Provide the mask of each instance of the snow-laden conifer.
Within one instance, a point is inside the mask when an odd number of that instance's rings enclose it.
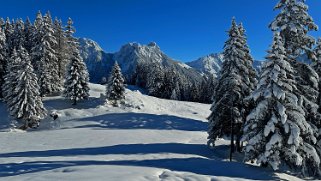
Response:
[[[283,45],[282,39],[279,33],[275,33],[274,40],[271,49],[268,53],[267,60],[262,68],[258,86],[251,97],[255,102],[256,106],[247,117],[244,129],[243,141],[247,142],[245,149],[245,161],[256,161],[258,164],[271,166],[275,170],[279,169],[280,165],[287,165],[291,168],[297,168],[302,169],[303,173],[313,172],[315,174],[319,172],[320,158],[315,148],[316,141],[317,141],[315,133],[313,129],[313,125],[306,121],[304,110],[301,108],[298,97],[294,94],[297,90],[296,83],[294,79],[294,69],[287,60],[286,51]]]
[[[1,27],[0,29],[0,90],[2,86],[3,88],[4,81],[4,77],[6,73],[6,69],[8,60],[7,53],[6,37],[3,29]],[[3,95],[2,91],[1,90],[0,96],[2,99]]]
[[[272,31],[280,32],[280,36],[282,37],[288,61],[290,62],[294,70],[296,85],[298,89],[295,93],[299,100],[299,103],[305,113],[306,120],[314,124],[319,124],[321,115],[318,111],[319,107],[318,103],[319,91],[318,92],[319,87],[318,82],[319,78],[317,73],[307,64],[296,60],[299,55],[305,54],[312,59],[315,57],[312,49],[316,39],[308,34],[311,31],[315,31],[319,28],[314,22],[312,17],[308,13],[308,7],[305,3],[305,0],[280,0],[278,4],[275,7],[276,10],[280,10],[280,12],[270,25]]]
[[[65,88],[64,92],[64,96],[68,99],[72,100],[73,101],[73,105],[76,105],[78,100],[88,99],[89,97],[89,86],[88,84],[89,80],[89,76],[87,68],[81,56],[80,55],[79,48],[79,44],[76,38],[75,39],[72,35],[74,32],[73,23],[71,19],[69,17],[66,33],[67,43],[69,54],[68,59],[68,63],[66,71],[66,75],[64,87]]]
[[[21,64],[17,66],[18,70],[8,78],[14,78],[7,84],[11,86],[11,93],[7,94],[7,105],[11,116],[15,119],[17,119],[20,124],[19,128],[24,129],[38,127],[41,119],[43,119],[46,115],[46,110],[43,105],[42,100],[40,96],[38,83],[37,78],[30,61],[30,57],[26,50],[21,46],[20,47],[17,53],[18,55],[17,59],[19,59],[14,62]],[[13,55],[16,56],[15,53],[14,51]]]
[[[256,83],[255,72],[252,66],[252,59],[246,41],[245,35],[243,29],[240,33],[240,27],[238,27],[234,18],[231,27],[228,33],[230,38],[226,42],[224,48],[224,56],[225,60],[222,66],[213,97],[214,101],[211,108],[212,113],[208,118],[209,122],[208,139],[208,145],[214,145],[215,141],[218,137],[236,135],[237,146],[240,151],[240,145],[241,129],[242,125],[245,120],[245,105],[244,98],[250,95]]]
[[[106,94],[107,102],[113,104],[113,105],[117,105],[119,102],[125,98],[125,93],[124,78],[121,72],[121,68],[119,66],[117,62],[116,61],[112,69],[108,82],[106,86]]]

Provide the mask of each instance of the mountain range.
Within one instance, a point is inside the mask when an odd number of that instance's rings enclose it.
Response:
[[[205,76],[211,75],[217,77],[225,57],[219,53],[215,53],[199,58],[196,60],[189,62],[176,61],[165,54],[155,42],[152,42],[146,45],[142,45],[138,43],[129,43],[122,46],[118,52],[112,53],[107,53],[93,40],[85,38],[79,38],[80,48],[80,52],[88,68],[91,80],[91,82],[100,83],[102,79],[108,77],[110,70],[116,60],[121,68],[127,82],[134,82],[133,77],[138,66],[151,63],[155,65],[161,66],[165,69],[172,69],[184,76],[191,82],[201,82]],[[258,71],[263,61],[254,61],[253,65]]]

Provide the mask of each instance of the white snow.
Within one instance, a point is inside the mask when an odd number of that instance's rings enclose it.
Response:
[[[229,140],[218,140],[215,148],[211,150],[206,146],[207,136],[207,125],[206,118],[210,113],[210,105],[196,103],[165,100],[144,95],[137,90],[126,90],[126,107],[115,108],[104,105],[104,99],[102,95],[105,91],[105,86],[91,84],[90,100],[81,102],[73,108],[70,102],[58,96],[45,99],[45,105],[49,112],[54,112],[60,116],[56,121],[52,121],[50,116],[43,121],[39,129],[26,132],[18,131],[11,131],[2,125],[7,123],[7,115],[4,104],[0,103],[1,124],[0,141],[0,180],[30,180],[34,181],[41,180],[108,180],[145,181],[162,180],[166,181],[195,180],[276,180],[300,180],[299,178],[252,165],[241,163],[242,155],[236,155],[235,159],[240,162],[227,162]]]

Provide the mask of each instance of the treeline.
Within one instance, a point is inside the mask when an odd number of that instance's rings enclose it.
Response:
[[[149,95],[161,98],[168,99],[186,101],[200,102],[205,103],[212,103],[211,97],[212,97],[215,85],[216,79],[213,75],[207,75],[202,77],[201,81],[195,81],[192,79],[187,77],[174,68],[168,68],[156,63],[145,63],[147,64],[137,65],[135,73],[131,79],[131,84],[133,84],[147,89]]]
[[[41,119],[45,117],[47,113],[42,102],[42,97],[63,93],[65,97],[72,100],[74,104],[79,100],[88,98],[89,87],[88,86],[89,77],[87,69],[79,53],[79,47],[77,39],[73,37],[75,31],[72,20],[69,18],[66,26],[63,26],[62,21],[57,18],[54,21],[48,11],[44,16],[39,11],[33,23],[27,18],[24,22],[22,19],[10,20],[10,18],[5,19],[0,19],[0,86],[1,88],[0,95],[6,103],[16,126],[22,129],[33,128],[38,126]]]
[[[242,25],[237,25],[234,19],[228,33],[229,37],[225,44],[224,51],[225,60],[214,92],[214,101],[211,109],[213,113],[209,116],[208,145],[214,146],[217,138],[225,136],[231,136],[231,153],[237,151],[245,153],[245,161],[255,162],[262,166],[267,166],[276,170],[280,168],[287,169],[298,172],[305,176],[321,176],[320,160],[321,156],[321,106],[320,98],[321,84],[321,38],[316,42],[314,37],[307,34],[311,31],[315,31],[319,29],[308,12],[308,7],[303,0],[280,0],[274,9],[280,12],[268,27],[275,33],[272,43],[257,81],[253,70],[251,57]],[[300,55],[305,54],[314,62],[310,65],[297,61]]]

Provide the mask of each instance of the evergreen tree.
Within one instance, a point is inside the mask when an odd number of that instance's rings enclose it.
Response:
[[[315,125],[319,124],[320,120],[320,113],[318,113],[319,106],[318,105],[318,99],[319,95],[318,86],[318,76],[316,72],[312,69],[310,65],[297,61],[296,59],[300,54],[306,53],[310,59],[314,57],[312,48],[315,43],[315,40],[312,36],[308,35],[309,31],[314,31],[318,29],[312,18],[308,13],[308,7],[305,3],[305,0],[280,0],[275,9],[281,11],[270,25],[271,31],[278,31],[283,39],[288,61],[289,61],[294,69],[295,75],[296,85],[298,89],[295,93],[299,99],[300,105],[305,112],[305,116],[307,121]]]
[[[240,151],[240,146],[241,128],[245,119],[245,105],[244,98],[250,95],[256,83],[256,80],[253,73],[252,60],[249,55],[249,51],[243,31],[242,33],[236,24],[235,19],[233,19],[231,28],[228,33],[230,38],[226,42],[224,48],[224,54],[225,60],[223,64],[213,96],[214,101],[211,108],[212,113],[208,118],[209,122],[208,139],[208,143],[211,147],[215,144],[215,140],[219,137],[225,136],[231,136],[231,149],[234,150],[234,138],[236,138],[238,151]]]
[[[24,25],[24,30],[25,42],[24,46],[25,48],[29,53],[30,55],[31,51],[33,44],[33,35],[35,30],[34,27],[31,22],[29,18],[30,17],[27,17]]]
[[[4,82],[4,77],[6,73],[7,61],[7,52],[6,41],[6,37],[3,29],[1,27],[0,29],[0,89],[3,86]],[[0,94],[0,98],[3,98],[3,94],[1,90]]]
[[[14,28],[9,18],[7,18],[4,26],[4,30],[6,38],[7,49],[7,53],[10,57],[12,52],[12,51],[14,48],[12,44],[12,35],[14,31]]]
[[[287,60],[286,52],[280,34],[275,32],[274,40],[270,51],[268,52],[267,61],[263,66],[258,87],[250,97],[255,101],[256,106],[248,116],[244,128],[244,132],[243,141],[247,142],[245,150],[245,161],[252,161],[256,160],[258,164],[271,166],[275,170],[279,168],[281,164],[286,164],[292,168],[301,168],[303,173],[312,172],[316,174],[319,170],[320,158],[315,149],[314,146],[317,141],[313,130],[313,126],[306,121],[304,111],[300,106],[298,97],[294,94],[297,90],[294,78],[294,69]]]
[[[125,97],[125,91],[124,80],[123,76],[121,72],[121,68],[119,66],[117,62],[115,62],[114,67],[113,65],[112,71],[108,80],[108,82],[106,88],[106,93],[107,101],[112,103],[112,104],[116,105],[118,104],[117,102],[124,99]]]
[[[68,52],[66,50],[66,39],[65,32],[62,26],[62,22],[56,18],[55,17],[54,26],[54,35],[57,41],[56,47],[54,47],[55,50],[57,54],[58,64],[58,70],[59,78],[62,80],[65,76],[66,66],[67,62],[67,58],[66,56]],[[63,82],[63,81],[60,82],[64,83]]]
[[[16,95],[14,91],[14,86],[15,88],[17,84],[16,81],[16,76],[21,68],[21,58],[19,57],[17,52],[16,49],[14,49],[10,58],[7,65],[6,73],[4,76],[4,83],[2,86],[2,92],[4,99],[5,102],[7,103],[11,102],[11,101]]]
[[[305,3],[306,0],[280,0],[278,4],[275,6],[275,10],[279,10],[281,11],[272,22],[269,26],[272,31],[279,31],[282,38],[284,42],[284,46],[288,55],[289,55],[291,59],[295,59],[295,58],[303,53],[307,53],[309,56],[313,52],[311,47],[315,44],[315,40],[312,36],[308,35],[308,31],[315,31],[319,28],[314,22],[312,17],[308,13],[308,7]]]
[[[319,38],[316,45],[314,52],[315,56],[311,65],[318,75],[319,77],[319,81],[318,79],[319,85],[319,92],[321,89],[321,38]],[[320,93],[319,96],[317,103],[319,106],[319,108],[321,108],[320,105],[321,107],[321,102]],[[321,112],[320,109],[319,112]]]
[[[36,16],[36,18],[34,22],[34,29],[31,35],[31,41],[32,39],[31,48],[31,62],[34,68],[35,72],[38,76],[39,78],[39,63],[41,59],[42,55],[41,49],[42,39],[44,35],[43,28],[43,17],[40,11],[39,11]]]
[[[24,23],[22,19],[17,19],[15,24],[14,25],[14,29],[13,33],[11,37],[12,41],[12,47],[16,48],[16,49],[20,47],[20,46],[24,46],[26,39],[25,41],[24,27]]]
[[[89,76],[87,68],[83,60],[80,55],[79,48],[79,44],[76,38],[75,39],[72,35],[74,32],[73,23],[71,19],[69,18],[66,32],[67,44],[69,53],[68,60],[69,63],[67,67],[65,84],[64,85],[64,89],[65,87],[64,93],[65,97],[72,100],[73,101],[73,105],[76,105],[78,100],[88,99],[89,95],[89,88],[88,84],[89,80]]]
[[[38,50],[39,51],[41,55],[38,68],[39,79],[40,93],[42,97],[48,94],[49,94],[61,91],[61,85],[58,72],[58,61],[54,47],[56,47],[57,43],[55,36],[54,38],[54,33],[51,16],[50,17],[49,11],[43,18],[43,26],[41,27],[41,31],[45,33],[41,40],[41,43]]]
[[[18,56],[20,57],[20,68],[15,75],[13,75],[16,84],[12,85],[14,97],[11,97],[9,102],[7,102],[8,108],[12,117],[16,119],[21,120],[23,125],[19,128],[24,129],[38,127],[40,120],[46,116],[46,110],[43,105],[41,97],[40,98],[39,87],[37,81],[37,77],[33,70],[30,60],[29,54],[27,52],[21,45],[18,52]]]

